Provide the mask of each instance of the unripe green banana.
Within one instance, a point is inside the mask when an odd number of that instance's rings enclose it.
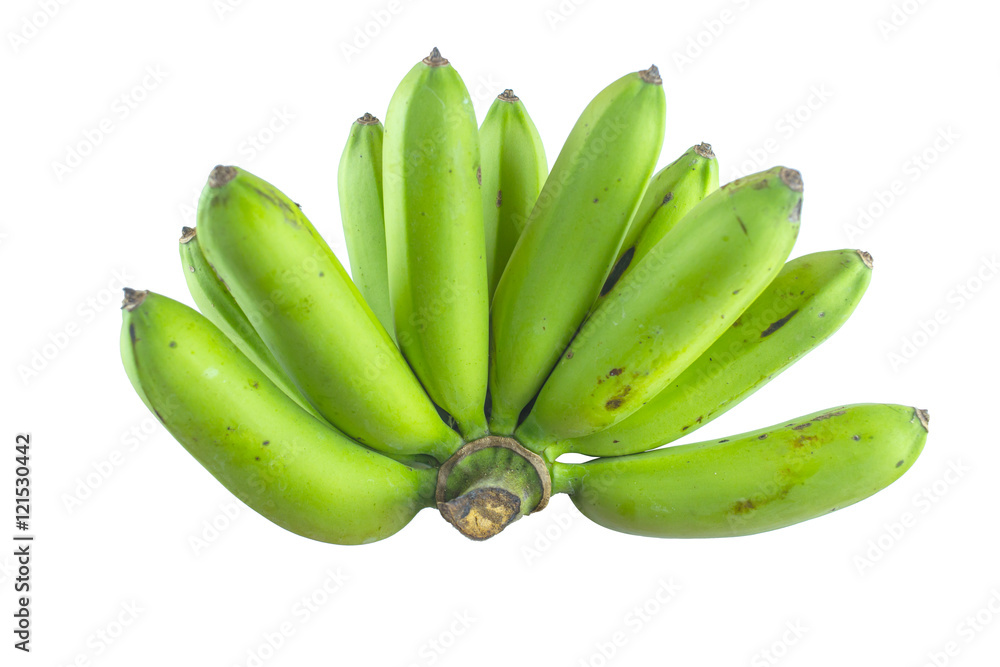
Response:
[[[682,156],[653,176],[630,224],[614,266],[602,289],[602,294],[606,294],[631,266],[635,265],[642,256],[655,245],[699,202],[719,187],[718,163],[710,145],[705,142],[688,149]]]
[[[634,413],[606,429],[557,445],[559,453],[570,451],[592,456],[617,456],[645,451],[673,441],[700,428],[744,400],[829,337],[846,321],[862,298],[871,278],[871,256],[861,251],[833,250],[802,256],[787,263],[774,281],[705,352],[664,389]]]
[[[383,210],[382,165],[383,128],[378,119],[367,112],[353,123],[338,169],[338,190],[342,222],[353,280],[361,294],[389,335],[394,338],[395,332],[389,299],[385,228]]]
[[[592,100],[574,126],[549,174],[497,287],[491,310],[491,431],[500,434],[512,433],[524,408],[536,394],[597,297],[614,262],[631,219],[654,168],[662,145],[665,121],[665,98],[655,65],[648,70],[629,74],[609,85]]]
[[[482,185],[487,266],[489,279],[489,295],[491,299],[512,251],[525,225],[547,175],[547,163],[541,139],[522,102],[511,90],[507,89],[493,102],[480,128],[480,145],[482,165]]]
[[[486,434],[485,406],[488,368],[489,309],[484,237],[478,128],[470,96],[460,76],[435,47],[429,56],[412,68],[393,93],[386,116],[383,175],[390,294],[397,338],[401,350],[435,403],[455,419],[462,434],[470,440]]]
[[[183,227],[179,245],[184,274],[190,292],[201,313],[214,324],[256,365],[278,386],[304,409],[318,418],[322,417],[288,378],[236,302],[226,285],[217,275],[202,253],[195,228]]]
[[[793,245],[799,228],[802,182],[798,171],[777,167],[727,185],[702,201],[599,301],[539,393],[530,414],[517,432],[520,440],[530,448],[545,440],[580,437],[604,429],[629,416],[661,391],[722,334],[776,276]]]
[[[899,405],[859,404],[815,413],[782,424],[728,438],[666,448],[627,456],[595,459],[585,464],[554,463],[555,490],[570,492],[573,502],[591,521],[620,532],[657,537],[698,538],[746,535],[772,530],[814,518],[862,500],[894,482],[913,464],[927,439],[927,412]]]
[[[427,454],[443,461],[462,444],[461,438],[442,420],[398,350],[328,246],[296,204],[274,186],[236,167],[214,168],[198,204],[198,233],[205,256],[229,287],[235,299],[289,377],[328,421],[358,442],[396,456]]]
[[[341,544],[360,544],[386,538],[404,527],[420,509],[433,505],[436,470],[411,468],[357,444],[301,409],[208,320],[185,305],[154,293],[126,290],[121,337],[122,360],[133,386],[168,431],[223,485],[258,513],[286,529],[312,539]]]

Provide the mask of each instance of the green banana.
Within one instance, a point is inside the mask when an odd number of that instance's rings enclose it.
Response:
[[[485,407],[488,367],[489,306],[482,203],[478,127],[470,96],[460,76],[435,47],[430,55],[411,69],[394,92],[387,111],[383,164],[384,197],[390,294],[398,344],[433,401],[453,418],[466,439],[478,438],[486,433]]]
[[[170,432],[226,488],[261,515],[288,530],[308,538],[340,544],[360,544],[386,538],[404,527],[421,508],[433,506],[436,470],[411,468],[355,443],[301,409],[208,320],[183,304],[153,293],[126,289],[120,350],[129,379],[145,403]]]
[[[799,173],[781,166],[731,183],[703,200],[597,304],[539,393],[531,411],[516,435],[529,449],[541,442],[578,437],[602,430],[632,414],[664,388],[711,345],[769,284],[790,252],[798,231],[802,184]]]
[[[328,421],[358,442],[398,457],[425,453],[443,461],[462,445],[462,439],[442,420],[398,350],[330,249],[297,205],[269,183],[235,167],[215,167],[198,203],[198,228],[203,252],[288,376]]]
[[[275,358],[260,338],[224,283],[217,275],[202,253],[195,228],[183,227],[179,245],[184,274],[190,293],[201,312],[214,324],[256,365],[278,386],[304,409],[315,417],[323,419],[320,415],[285,374]]]
[[[537,198],[547,175],[547,163],[541,139],[522,102],[509,88],[496,97],[479,129],[482,170],[483,209],[490,299]]]
[[[536,394],[600,292],[657,160],[662,145],[665,122],[665,98],[656,66],[626,75],[608,86],[593,99],[574,126],[549,174],[497,287],[491,310],[491,431],[501,434],[513,433],[522,411]]]
[[[602,289],[602,294],[606,294],[630,267],[638,263],[639,259],[672,229],[683,217],[691,209],[709,194],[719,188],[718,163],[710,145],[705,142],[688,149],[682,156],[656,174],[651,180],[631,222],[615,264]]]
[[[584,464],[554,463],[554,490],[569,492],[575,505],[590,519],[603,526],[626,533],[658,537],[699,538],[747,535],[784,527],[822,515],[860,501],[894,482],[913,464],[926,442],[928,416],[925,411],[898,405],[860,404],[814,413],[789,422],[728,438],[672,447],[627,456],[596,459]]]
[[[361,294],[390,336],[394,338],[395,332],[389,299],[385,228],[383,210],[382,165],[383,127],[376,117],[367,112],[353,123],[338,169],[338,188],[341,216],[353,280]]]
[[[671,442],[700,428],[752,394],[834,333],[846,321],[862,298],[871,278],[871,256],[861,251],[835,250],[806,255],[788,262],[772,283],[708,349],[664,389],[634,413],[606,429],[559,444],[558,453],[574,452],[592,456],[615,456],[640,452]]]

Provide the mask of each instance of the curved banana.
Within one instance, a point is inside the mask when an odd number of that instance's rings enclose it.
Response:
[[[599,301],[539,393],[530,414],[517,432],[523,444],[583,436],[604,429],[632,414],[662,390],[722,334],[775,277],[794,244],[799,225],[802,184],[798,171],[777,167],[727,185],[701,202]]]
[[[318,418],[322,417],[288,378],[236,302],[225,283],[219,278],[202,253],[195,228],[183,227],[179,243],[180,255],[189,291],[202,314],[214,324],[256,365],[278,386],[304,409]]]
[[[626,75],[600,92],[581,114],[555,161],[497,287],[491,310],[492,326],[490,344],[491,431],[507,435],[513,431],[523,410],[536,394],[600,292],[658,158],[663,139],[665,122],[665,98],[656,66],[647,70]]]
[[[894,482],[913,464],[927,439],[927,412],[899,405],[858,404],[811,414],[782,424],[728,438],[661,449],[627,456],[595,459],[585,464],[554,463],[555,487],[570,494],[575,505],[592,521],[619,532],[658,537],[698,538],[746,535],[772,530],[814,518],[862,500]]]
[[[489,295],[491,299],[512,251],[525,225],[547,175],[547,163],[541,139],[522,102],[509,88],[496,97],[479,129],[482,170],[483,207],[487,266],[489,281]]]
[[[331,250],[298,207],[274,186],[238,168],[218,166],[212,172],[200,200],[198,210],[198,232],[204,254],[226,284],[252,325],[298,388],[330,423],[358,442],[393,455],[429,454],[442,461],[462,445],[461,439],[441,418],[397,349]]]
[[[570,451],[592,456],[615,456],[645,451],[673,441],[698,429],[744,400],[829,337],[844,324],[862,298],[871,278],[871,256],[861,251],[833,250],[802,256],[787,263],[777,277],[720,337],[669,385],[634,413],[606,429],[560,444],[559,453]]]
[[[606,294],[630,267],[638,262],[640,258],[671,230],[694,206],[719,187],[718,163],[710,145],[705,142],[688,149],[682,156],[653,176],[631,222],[615,264],[602,289],[602,294]]]
[[[368,112],[353,123],[338,167],[338,191],[342,221],[353,281],[369,306],[389,335],[393,338],[395,331],[389,299],[385,228],[383,210],[382,165],[383,127],[379,120]]]
[[[340,544],[359,544],[386,538],[404,527],[420,509],[433,505],[436,470],[411,468],[359,445],[301,409],[208,320],[185,305],[154,293],[126,289],[120,346],[123,362],[133,386],[163,425],[205,468],[243,502],[268,519],[290,531],[312,539]]]
[[[455,419],[462,434],[470,440],[486,434],[485,402],[487,389],[489,320],[478,128],[470,96],[460,76],[435,47],[430,55],[411,69],[394,92],[387,111],[383,163],[384,196],[390,292],[397,339],[401,350],[435,403]]]

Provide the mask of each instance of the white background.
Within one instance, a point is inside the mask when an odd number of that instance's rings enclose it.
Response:
[[[984,665],[1000,652],[1000,581],[995,479],[1000,452],[996,426],[998,221],[996,211],[998,9],[994,3],[846,0],[832,5],[779,0],[698,3],[560,2],[449,3],[365,1],[346,4],[244,0],[159,3],[7,0],[1,17],[4,215],[0,217],[0,260],[4,289],[3,484],[12,484],[15,433],[33,435],[33,653],[12,650],[12,547],[1,547],[3,664],[420,665],[924,665]],[[893,402],[929,408],[933,427],[924,454],[898,483],[858,505],[785,530],[746,538],[701,541],[659,540],[617,534],[584,520],[564,495],[487,543],[468,542],[430,510],[397,535],[375,545],[348,548],[314,543],[281,530],[240,504],[158,426],[129,386],[118,353],[120,287],[150,288],[189,303],[177,253],[177,237],[213,164],[236,163],[276,184],[301,204],[346,264],[336,190],[336,168],[350,123],[367,110],[382,118],[397,81],[436,44],[464,77],[481,120],[496,93],[509,86],[525,101],[553,161],[577,115],[598,90],[626,72],[659,64],[669,107],[662,166],[699,140],[715,146],[724,180],[779,163],[802,170],[807,192],[796,254],[858,246],[875,255],[874,281],[855,315],[834,338],[756,395],[697,434],[697,440],[724,436],[847,402]],[[56,168],[74,150],[88,153],[67,174]],[[10,540],[13,504],[7,502],[0,537]],[[307,614],[301,598],[319,600]]]

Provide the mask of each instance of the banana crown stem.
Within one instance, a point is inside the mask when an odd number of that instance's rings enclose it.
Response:
[[[508,525],[522,516],[544,509],[550,497],[552,484],[550,468],[540,456],[526,449],[513,438],[498,436],[487,436],[466,444],[439,468],[436,495],[437,506],[443,517],[464,535],[474,540],[485,540],[499,533]]]

